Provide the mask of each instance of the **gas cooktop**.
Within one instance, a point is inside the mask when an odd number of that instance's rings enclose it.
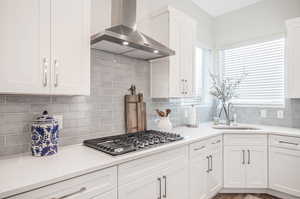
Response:
[[[178,134],[163,132],[150,130],[148,131],[144,131],[135,133],[119,135],[115,136],[105,137],[96,139],[86,140],[83,143],[84,145],[98,150],[111,155],[114,156],[123,154],[135,151],[143,150],[159,146],[176,141],[182,140],[184,138]]]

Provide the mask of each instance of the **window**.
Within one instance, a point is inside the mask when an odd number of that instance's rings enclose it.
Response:
[[[238,97],[234,101],[234,103],[241,104],[250,104],[275,105],[284,105],[284,59],[285,39],[278,39],[276,40],[230,49],[223,50],[221,54],[223,69],[223,74],[225,78],[236,79],[246,75],[237,91]]]

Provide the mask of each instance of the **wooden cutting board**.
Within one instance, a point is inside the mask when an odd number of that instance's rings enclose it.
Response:
[[[146,130],[146,104],[143,100],[143,96],[144,95],[141,94],[137,95],[126,95],[125,98],[125,115],[126,129],[126,133],[133,133]]]

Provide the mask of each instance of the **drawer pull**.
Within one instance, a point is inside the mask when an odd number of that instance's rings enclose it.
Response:
[[[246,150],[248,151],[248,164],[252,163],[251,162],[251,159],[250,161],[251,157],[250,158],[251,155],[250,150]]]
[[[44,69],[43,74],[43,86],[46,87],[47,87],[48,81],[48,63],[47,58],[44,58],[43,61],[43,69],[44,67],[43,71]]]
[[[210,171],[213,171],[213,157],[214,156],[210,155],[210,163],[211,161],[210,167]]]
[[[193,149],[195,150],[193,151],[198,151],[204,149],[205,147],[206,146],[202,146],[198,148]]]
[[[210,171],[210,156],[205,157],[207,158],[207,161],[208,163],[206,172],[209,173]]]
[[[296,146],[300,145],[298,143],[294,143],[285,141],[279,141],[279,143],[292,145]]]
[[[162,197],[162,182],[161,178],[156,179],[158,180],[159,184],[159,194],[158,199],[161,199]]]
[[[245,162],[245,150],[242,150],[243,156],[243,161],[242,163],[244,166]]]
[[[72,193],[62,196],[58,198],[54,197],[56,198],[51,198],[54,199],[65,199],[75,195],[83,192],[87,190],[87,188],[86,187],[82,187],[81,189]]]
[[[164,191],[163,198],[167,198],[167,177],[165,176],[163,176],[165,189]]]
[[[211,143],[213,144],[217,144],[221,142],[221,140],[216,140],[218,141]]]

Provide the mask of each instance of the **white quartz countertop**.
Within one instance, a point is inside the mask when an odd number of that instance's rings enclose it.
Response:
[[[218,135],[235,133],[236,134],[271,134],[298,137],[300,137],[300,129],[253,125],[246,125],[261,129],[261,130],[219,130],[211,128],[212,124],[207,123],[199,125],[199,128],[192,128],[182,127],[175,129],[175,133],[179,133],[186,138],[180,141],[168,144],[158,147],[142,151],[136,152],[114,157],[93,149],[80,145],[74,145],[60,148],[59,153],[55,155],[47,157],[33,157],[27,154],[20,155],[13,157],[0,159],[0,198],[5,198],[5,197],[21,193],[64,180],[94,171],[118,165],[132,160],[173,149],[195,142],[207,139]]]

